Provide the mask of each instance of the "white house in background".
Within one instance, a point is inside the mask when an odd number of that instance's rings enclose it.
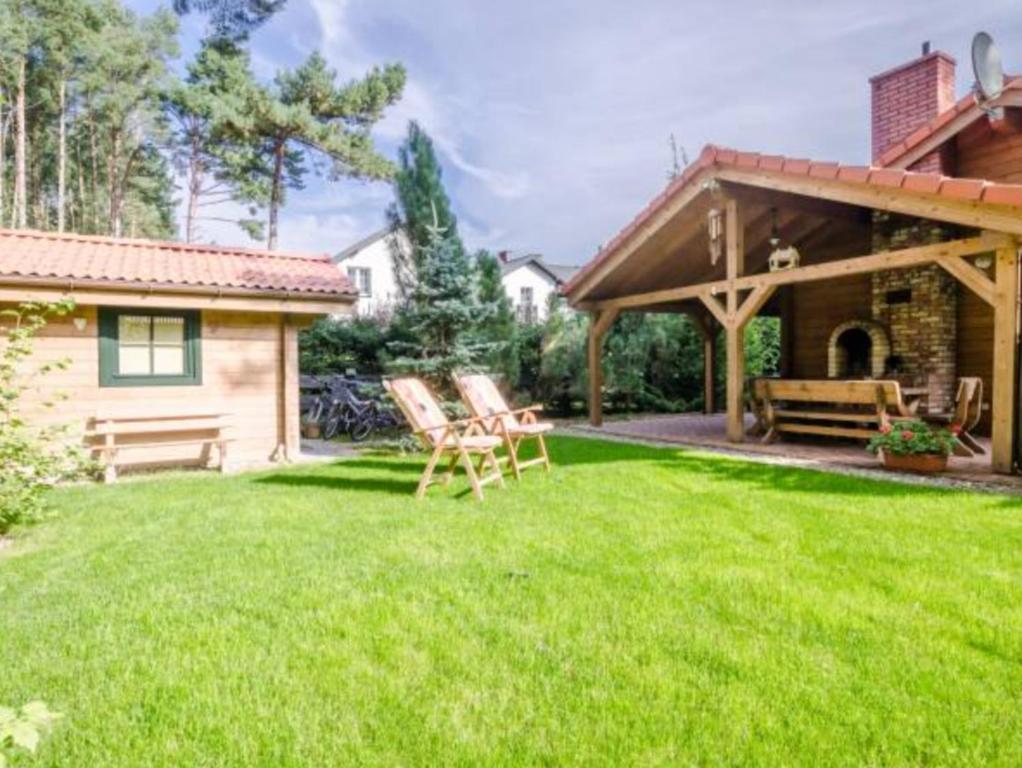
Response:
[[[562,285],[569,280],[579,267],[573,266],[548,264],[539,254],[531,254],[513,258],[505,251],[499,254],[502,272],[502,282],[508,297],[512,304],[519,322],[528,323],[541,322],[546,319],[551,295],[559,293]]]
[[[345,273],[359,293],[356,311],[358,315],[371,315],[386,311],[401,297],[393,260],[393,248],[406,255],[411,253],[411,244],[403,230],[387,227],[367,237],[335,255],[333,259],[339,268]]]
[[[397,247],[399,253],[410,255],[413,246],[404,231],[388,227],[376,232],[335,255],[333,260],[360,293],[355,312],[360,315],[372,315],[388,311],[401,297],[394,266],[393,249]],[[498,254],[501,265],[503,286],[520,323],[542,322],[546,319],[550,296],[559,292],[560,288],[579,267],[547,264],[538,253],[512,258],[506,250]]]

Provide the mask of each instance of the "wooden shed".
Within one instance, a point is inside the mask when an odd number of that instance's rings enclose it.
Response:
[[[118,463],[148,465],[208,462],[211,447],[225,450],[227,467],[241,468],[297,458],[299,448],[298,331],[322,315],[351,313],[357,294],[329,257],[211,246],[0,229],[0,306],[73,298],[75,312],[48,325],[36,345],[34,363],[67,358],[71,367],[44,377],[39,388],[28,393],[25,415],[38,422],[67,424],[103,456],[104,444],[117,445]],[[51,410],[42,405],[58,392],[66,398]]]

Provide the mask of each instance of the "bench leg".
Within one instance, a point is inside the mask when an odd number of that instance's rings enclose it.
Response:
[[[219,442],[218,447],[219,469],[221,473],[226,473],[228,470],[227,442]]]
[[[104,458],[104,462],[103,479],[105,483],[115,483],[117,479],[117,473],[115,461],[116,457],[116,452],[106,452],[103,454]]]

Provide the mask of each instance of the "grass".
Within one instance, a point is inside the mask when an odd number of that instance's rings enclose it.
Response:
[[[534,471],[506,491],[492,490],[482,506],[464,495],[464,481],[417,504],[410,497],[423,460],[380,457],[226,478],[193,474],[56,492],[57,517],[26,531],[0,559],[0,703],[42,698],[67,715],[33,766],[636,765],[1005,765],[1022,765],[1022,503],[1016,499],[890,484],[663,449],[558,437],[551,442],[557,468],[550,476]]]

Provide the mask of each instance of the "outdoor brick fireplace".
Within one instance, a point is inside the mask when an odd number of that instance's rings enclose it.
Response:
[[[871,319],[886,329],[890,340],[890,356],[899,375],[913,384],[928,389],[927,408],[945,412],[952,408],[956,380],[957,286],[955,279],[939,266],[930,266],[875,273],[871,276]],[[873,247],[876,252],[940,242],[950,234],[946,229],[934,224],[895,215],[875,213],[873,220]]]
[[[833,378],[880,378],[885,374],[887,361],[891,354],[891,346],[889,337],[884,327],[877,323],[868,321],[850,321],[837,326],[831,334],[828,346],[828,377]]]

